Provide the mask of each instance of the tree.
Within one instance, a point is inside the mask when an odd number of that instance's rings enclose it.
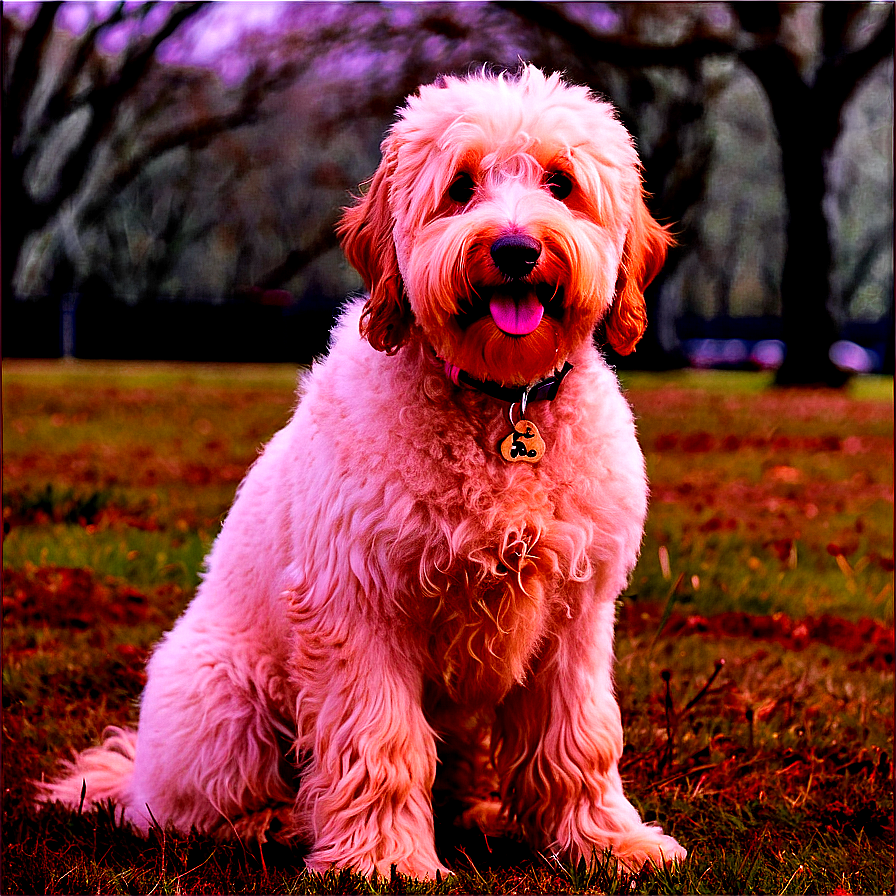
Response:
[[[893,54],[894,12],[891,4],[887,16],[874,21],[868,3],[820,3],[814,39],[801,47],[793,40],[792,18],[799,13],[791,4],[735,3],[732,7],[746,36],[738,57],[754,73],[768,95],[778,135],[787,208],[787,246],[781,283],[783,332],[788,354],[776,377],[779,384],[842,383],[843,375],[835,368],[827,353],[838,332],[830,307],[833,271],[830,226],[823,207],[830,179],[829,167],[845,108],[862,79],[880,62]]]
[[[256,121],[265,95],[287,83],[292,74],[290,64],[257,64],[234,90],[220,91],[209,73],[161,65],[158,49],[204,11],[205,2],[129,4],[121,1],[112,9],[86,4],[90,19],[77,34],[59,26],[69,5],[51,2],[39,4],[30,23],[3,15],[4,100],[2,112],[3,226],[3,300],[12,299],[26,246],[62,218],[65,224],[51,232],[46,250],[66,261],[59,270],[73,270],[72,247],[58,244],[97,221],[115,198],[156,159],[181,147],[203,147],[217,136]],[[116,53],[103,47],[114,40],[124,44]]]
[[[404,96],[442,71],[465,71],[487,61],[513,69],[521,57],[587,84],[612,99],[638,142],[653,214],[674,226],[679,245],[648,295],[650,326],[635,361],[664,364],[676,347],[675,318],[694,280],[728,293],[759,294],[763,310],[781,305],[790,352],[780,381],[835,381],[827,353],[835,334],[831,297],[858,291],[872,269],[880,280],[889,231],[880,220],[864,230],[847,267],[842,256],[831,262],[831,154],[855,89],[880,60],[892,56],[893,8],[869,3],[805,4],[501,3],[357,4],[283,4],[275,29],[243,36],[203,69],[188,65],[189,53],[156,52],[200,29],[210,12],[200,4],[120,4],[73,35],[60,30],[61,4],[42,4],[27,25],[4,17],[5,91],[3,142],[5,185],[4,279],[38,246],[55,255],[60,289],[82,269],[101,273],[109,284],[142,283],[139,296],[182,282],[220,298],[287,287],[296,295],[308,289],[324,261],[327,275],[316,283],[334,302],[350,276],[335,262],[333,223],[339,206],[376,165],[378,140]],[[763,218],[746,239],[735,213],[755,209],[756,182],[727,188],[733,203],[717,201],[719,142],[708,122],[729,114],[733,83],[758,85],[750,111],[776,124],[741,131],[752,169],[765,164]],[[116,28],[127,28],[122,50],[110,51],[107,38]],[[743,258],[745,244],[762,255],[759,265]],[[779,155],[784,203],[777,202]],[[748,291],[741,278],[745,270],[756,273]],[[229,82],[218,75],[227,68],[238,72]],[[727,161],[740,152],[724,144]],[[690,277],[695,265],[711,276]]]

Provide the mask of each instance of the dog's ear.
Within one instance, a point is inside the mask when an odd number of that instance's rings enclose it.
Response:
[[[636,202],[633,218],[625,240],[622,262],[617,280],[614,300],[605,320],[605,327],[609,343],[616,352],[623,355],[631,353],[647,327],[646,305],[643,292],[660,269],[666,257],[667,248],[674,242],[667,229],[656,222],[649,213],[641,196]]]
[[[403,345],[407,338],[411,314],[399,268],[393,237],[393,222],[389,204],[389,188],[395,164],[395,152],[390,149],[388,141],[384,145],[383,159],[366,192],[353,206],[345,209],[337,229],[346,257],[360,274],[370,294],[361,317],[361,334],[378,350],[393,354]]]

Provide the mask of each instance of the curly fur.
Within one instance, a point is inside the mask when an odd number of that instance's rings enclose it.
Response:
[[[364,279],[370,295],[350,306],[335,329],[329,354],[303,379],[297,411],[251,467],[207,561],[207,571],[192,604],[150,657],[137,734],[111,729],[104,744],[75,756],[57,780],[41,785],[41,797],[90,806],[111,798],[140,830],[158,823],[234,834],[302,839],[309,845],[308,866],[427,876],[446,871],[433,842],[432,788],[449,788],[466,803],[465,822],[508,828],[571,861],[589,860],[609,846],[627,868],[682,859],[685,850],[654,826],[644,825],[624,795],[617,768],[623,734],[612,682],[614,603],[637,560],[647,503],[645,472],[630,411],[591,336],[601,319],[614,347],[631,350],[645,326],[643,290],[662,262],[669,237],[645,209],[635,146],[609,106],[580,89],[528,66],[517,75],[441,79],[409,99],[383,143],[383,160],[364,197],[347,209],[340,229],[345,251]],[[495,448],[509,428],[506,403],[448,380],[444,362],[500,384],[525,385],[548,375],[567,360],[574,365],[555,399],[529,406],[549,448],[539,464],[507,464]],[[482,307],[483,297],[510,289],[490,250],[507,233],[525,235],[539,245],[538,261],[510,295],[537,295],[547,310],[529,335],[508,335]],[[548,177],[559,170],[573,184],[568,195],[554,196]],[[474,185],[469,196],[450,197],[459,171]]]

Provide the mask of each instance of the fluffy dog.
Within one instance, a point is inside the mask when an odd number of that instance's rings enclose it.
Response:
[[[656,826],[645,825],[625,797],[617,766],[624,740],[612,680],[614,604],[638,557],[647,503],[645,469],[629,408],[592,338],[601,319],[614,348],[630,352],[646,326],[643,290],[664,259],[669,237],[645,210],[637,150],[610,107],[583,89],[527,66],[517,74],[442,78],[410,98],[384,140],[382,161],[365,195],[346,211],[340,228],[345,253],[364,279],[370,297],[349,307],[334,332],[330,352],[304,379],[297,411],[251,467],[207,561],[207,572],[192,604],[151,655],[137,732],[109,729],[104,744],[74,757],[59,780],[41,786],[41,798],[88,805],[111,799],[139,830],[153,824],[305,840],[308,867],[428,876],[445,870],[434,847],[432,803],[437,780],[467,806],[466,818],[504,827],[564,859],[589,861],[609,847],[627,869],[682,860],[686,852]]]

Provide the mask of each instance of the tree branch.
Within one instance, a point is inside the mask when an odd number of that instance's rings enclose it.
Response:
[[[569,45],[573,54],[585,59],[589,58],[621,67],[642,68],[654,66],[677,67],[690,65],[708,56],[717,55],[731,55],[737,52],[735,45],[725,39],[710,37],[698,37],[677,45],[645,45],[636,39],[630,39],[625,35],[614,35],[610,38],[604,38],[595,34],[584,25],[567,14],[565,3],[521,2],[514,0],[497,0],[494,5],[543,30],[551,32]]]
[[[254,286],[263,290],[274,289],[280,287],[287,282],[300,271],[323,254],[337,246],[338,242],[335,229],[337,218],[332,216],[321,228],[313,240],[301,249],[292,250],[281,263],[256,280]]]
[[[25,31],[22,41],[13,64],[4,98],[3,122],[4,126],[4,141],[12,141],[21,133],[25,107],[31,97],[41,69],[48,45],[53,33],[55,17],[62,4],[58,2],[39,3],[35,19]]]
[[[31,212],[31,227],[36,230],[47,223],[65,200],[73,196],[81,186],[90,168],[89,164],[98,145],[115,123],[114,109],[123,99],[135,90],[153,59],[158,46],[204,6],[205,2],[174,4],[166,22],[149,37],[141,40],[128,52],[121,68],[113,78],[90,92],[84,103],[91,109],[91,119],[80,141],[57,173],[57,189],[43,200],[33,200]]]
[[[816,80],[816,86],[837,109],[842,109],[862,80],[876,65],[894,53],[894,28],[896,28],[896,16],[891,4],[887,17],[880,25],[874,36],[868,43],[856,50],[844,51],[841,46],[840,51],[824,59]],[[832,19],[832,11],[827,7],[852,7],[853,4],[824,4],[823,25],[825,29],[825,45],[830,46],[831,39],[826,31],[838,22]]]
[[[96,61],[96,41],[103,31],[123,20],[124,0],[105,20],[95,21],[75,42],[73,51],[66,57],[56,78],[56,86],[44,104],[36,121],[29,130],[31,134],[25,134],[23,121],[18,134],[19,145],[16,151],[21,170],[25,171],[41,148],[41,142],[55,125],[86,104],[91,91],[84,91],[80,97],[73,96],[79,79],[89,61]]]
[[[105,185],[97,190],[81,211],[81,221],[84,226],[92,224],[103,211],[110,198],[122,191],[139,176],[152,161],[179,147],[203,148],[214,138],[228,131],[254,124],[258,121],[262,99],[267,93],[280,87],[291,79],[291,67],[288,63],[270,74],[259,68],[247,79],[248,87],[243,90],[235,107],[225,112],[194,120],[151,138],[136,152],[120,163],[106,179]]]

